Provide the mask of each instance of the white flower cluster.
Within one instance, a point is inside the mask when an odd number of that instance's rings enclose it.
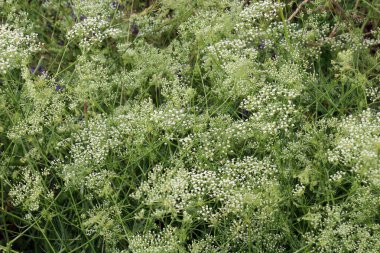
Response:
[[[198,11],[195,15],[191,16],[188,20],[180,24],[179,28],[179,32],[183,41],[194,41],[200,44],[210,44],[215,43],[215,39],[219,39],[224,35],[228,34],[232,28],[233,22],[226,22],[230,17],[230,13],[221,13],[220,11],[208,10],[206,11]],[[229,5],[236,5],[236,2],[230,1]],[[234,10],[235,10],[237,6],[235,6]]]
[[[116,154],[122,157],[133,157],[133,152],[141,152],[141,149],[146,149],[148,135],[167,142],[167,138],[175,138],[189,130],[193,126],[194,116],[185,112],[184,110],[170,107],[162,107],[155,109],[150,99],[133,106],[128,106],[115,113],[115,117],[109,118],[100,117],[89,120],[87,124],[81,121],[82,129],[71,136],[70,140],[65,140],[65,142],[71,142],[70,149],[70,163],[66,164],[62,164],[62,175],[64,180],[67,185],[79,185],[82,180],[90,182],[90,178],[103,178],[104,182],[102,189],[98,194],[104,194],[111,190],[107,184],[106,178],[113,175],[110,171],[105,174],[98,174],[100,168],[105,165],[110,153]],[[159,136],[157,132],[163,132]],[[90,186],[90,190],[95,187]],[[95,183],[95,180],[91,185]]]
[[[121,225],[119,223],[121,212],[120,208],[117,206],[111,205],[105,201],[103,204],[95,206],[94,208],[90,210],[87,214],[83,214],[81,218],[85,219],[82,223],[83,227],[85,228],[86,234],[90,236],[96,234],[94,235],[102,236],[108,244],[113,244],[118,241],[118,237],[119,237],[122,231]]]
[[[354,51],[371,48],[369,47],[374,46],[379,45],[380,41],[380,35],[376,38],[368,39],[364,39],[362,35],[346,32],[348,33],[343,33],[338,35],[330,41],[330,42],[332,49],[338,51],[338,50],[347,49]]]
[[[200,117],[197,122],[197,128],[194,134],[188,136],[180,140],[183,145],[184,156],[188,157],[190,159],[209,161],[213,162],[218,161],[224,161],[229,154],[234,154],[234,149],[240,147],[235,147],[233,144],[249,138],[249,129],[245,123],[241,121],[234,121],[229,115],[222,115],[212,118],[204,117]],[[206,128],[207,124],[210,127]]]
[[[219,247],[216,246],[215,239],[213,236],[207,235],[204,238],[200,240],[193,240],[192,243],[189,247],[189,252],[192,253],[202,253],[206,252],[213,253],[222,252]],[[229,248],[229,245],[226,245],[225,248]]]
[[[102,187],[95,192],[99,195],[108,195],[110,191],[109,178],[112,177],[112,173],[107,171],[103,172],[95,172],[104,165],[110,149],[119,143],[111,142],[119,137],[118,132],[114,129],[109,127],[107,120],[101,118],[96,120],[90,120],[88,123],[88,127],[85,127],[80,131],[72,136],[70,140],[65,140],[73,142],[70,149],[70,154],[71,162],[67,164],[62,164],[62,177],[66,186],[70,186],[74,185],[78,187],[79,185],[88,187],[88,189],[92,189],[97,186]],[[103,182],[96,184],[96,178],[101,179]],[[117,135],[113,138],[108,138],[114,134]],[[88,182],[83,185],[84,179]]]
[[[236,39],[232,40],[223,40],[212,45],[207,48],[213,57],[217,59],[222,61],[222,68],[224,63],[225,62],[232,61],[236,62],[240,60],[249,59],[254,60],[257,56],[257,50],[247,45],[247,41],[240,39]]]
[[[269,160],[258,161],[257,159],[250,157],[245,157],[244,159],[227,161],[225,165],[218,168],[215,180],[216,187],[211,187],[207,184],[203,185],[201,182],[200,186],[202,192],[206,192],[209,196],[222,203],[219,212],[223,213],[223,215],[230,213],[237,214],[238,216],[247,208],[251,208],[253,205],[257,210],[258,218],[265,218],[271,215],[271,211],[275,209],[274,207],[279,199],[276,196],[278,193],[277,171],[275,166],[271,164]],[[197,185],[198,181],[194,180],[193,184]]]
[[[378,102],[379,99],[380,101],[380,87],[367,87],[366,90],[367,97],[369,101],[369,102],[373,103]]]
[[[340,163],[351,168],[356,173],[363,176],[372,183],[377,184],[380,182],[380,159],[379,155],[380,145],[380,114],[369,109],[356,116],[351,115],[341,121],[338,127],[338,133],[335,139],[335,148],[329,152],[329,161],[335,163]]]
[[[44,127],[52,127],[59,123],[61,123],[66,109],[62,91],[56,88],[61,88],[54,79],[51,78],[47,75],[33,76],[28,68],[24,67],[22,70],[22,76],[25,81],[22,92],[22,98],[28,100],[28,104],[24,106],[23,103],[21,106],[24,112],[22,117],[18,117],[11,128],[7,131],[7,137],[13,140],[16,140],[23,137],[43,134]]]
[[[277,85],[291,90],[287,91],[294,94],[290,97],[293,99],[295,98],[304,90],[308,83],[312,82],[316,82],[316,78],[309,74],[307,72],[303,66],[299,64],[293,63],[295,62],[281,61],[276,59],[265,63],[264,68],[261,73],[266,75],[268,80],[272,80],[272,83],[276,83]]]
[[[185,0],[178,0],[176,1],[162,1],[159,3],[160,7],[159,9],[147,8],[145,12],[144,11],[142,16],[141,13],[133,13],[130,18],[132,25],[132,29],[135,30],[135,35],[146,37],[152,39],[157,39],[158,36],[161,36],[166,33],[167,34],[173,31],[177,26],[182,21],[190,16],[189,14],[194,10],[194,6],[197,2]]]
[[[117,5],[116,1],[108,0],[73,0],[72,2],[73,6],[72,6],[75,14],[79,17],[82,15],[82,16],[87,17],[102,16],[106,17],[107,15],[111,15],[116,9]]]
[[[305,82],[310,82],[310,75],[306,73],[307,61],[299,52],[298,48],[304,50],[306,39],[302,39],[305,34],[297,25],[288,24],[285,26],[283,22],[273,21],[278,18],[278,12],[285,4],[271,1],[261,1],[259,2],[251,3],[240,12],[238,20],[234,20],[235,33],[232,38],[222,39],[219,42],[213,43],[203,52],[202,65],[206,71],[206,76],[215,82],[209,93],[215,93],[221,100],[236,99],[240,99],[255,93],[260,87],[260,83],[267,82],[271,83],[275,82],[281,85],[285,88],[294,89],[298,92],[302,90]],[[296,61],[288,62],[283,54],[285,52],[289,52]],[[290,34],[288,40],[284,30],[290,29],[289,33],[297,32],[299,35],[293,38]],[[272,57],[263,62],[264,57]]]
[[[2,24],[0,27],[0,73],[5,74],[9,71],[15,68],[19,68],[27,63],[29,58],[31,54],[40,50],[41,46],[37,41],[37,34],[33,34],[29,35],[24,33],[21,29],[11,27],[6,24]]]
[[[258,129],[265,134],[276,134],[281,130],[288,131],[294,124],[295,117],[297,110],[293,101],[299,94],[294,91],[268,84],[266,84],[261,89],[256,96],[249,96],[241,103],[240,107],[250,112],[249,122],[252,124],[252,127]]]
[[[303,217],[312,224],[313,228],[310,232],[305,233],[304,236],[308,244],[308,250],[311,252],[366,252],[378,252],[380,248],[380,226],[371,222],[377,217],[380,204],[379,199],[370,188],[362,187],[357,190],[357,192],[344,203],[340,205],[322,207],[308,214],[308,217]]]
[[[75,145],[72,147],[71,152],[74,163],[85,166],[92,164],[98,165],[103,163],[106,157],[108,150],[108,145],[107,140],[108,134],[108,129],[107,124],[105,120],[92,120],[88,123],[88,127],[84,128],[78,135],[74,137],[76,141]]]
[[[116,175],[114,172],[106,170],[102,170],[99,172],[94,172],[90,174],[84,178],[84,184],[86,188],[88,191],[87,195],[89,199],[93,199],[95,197],[93,196],[102,197],[108,197],[112,194],[114,193],[111,181]]]
[[[131,26],[135,31],[136,36],[149,36],[156,35],[169,30],[171,26],[167,26],[163,25],[163,21],[162,19],[155,16],[145,15],[136,15],[136,14],[131,16],[132,25]]]
[[[239,218],[232,221],[230,226],[228,229],[228,237],[225,239],[231,241],[231,246],[236,246],[227,252],[234,252],[238,249],[244,248],[243,244],[244,245],[251,245],[246,248],[252,249],[252,245],[256,243],[254,247],[259,252],[267,252],[280,253],[287,252],[285,248],[281,245],[284,238],[282,233],[275,232],[276,227],[271,227],[273,220],[267,220],[263,221],[258,219],[252,219],[248,216],[244,216],[246,217]]]
[[[279,9],[284,7],[284,4],[276,1],[268,0],[259,1],[249,5],[239,14],[239,22],[235,25],[235,30],[239,37],[246,39],[248,42],[252,42],[256,40],[258,36],[263,36],[266,32],[266,27],[260,26],[260,22],[267,25],[273,21],[278,18],[278,13]]]
[[[181,245],[183,242],[179,236],[178,229],[172,226],[168,226],[163,229],[157,233],[149,231],[143,234],[139,234],[135,235],[129,239],[129,248],[132,252],[137,253],[160,253],[165,252],[170,253],[181,252],[185,252],[183,246]]]
[[[43,125],[42,124],[45,120],[43,116],[38,113],[36,113],[31,115],[24,120],[20,121],[17,125],[13,126],[12,129],[8,130],[7,137],[12,140],[16,140],[24,136],[29,136],[38,134],[42,133],[43,129]]]
[[[241,12],[239,16],[241,20],[242,21],[248,24],[254,24],[256,25],[260,19],[263,19],[269,21],[273,20],[277,17],[277,13],[280,7],[284,7],[284,4],[269,0],[265,0],[263,1],[259,1],[249,5]]]
[[[156,208],[152,215],[156,218],[160,218],[167,213],[175,215],[181,210],[185,209],[189,202],[192,196],[189,191],[190,175],[185,168],[168,169],[164,169],[161,165],[157,165],[149,175],[148,179],[141,184],[138,190],[131,195],[134,198],[142,201],[145,206],[152,206]]]
[[[173,85],[172,83],[168,84],[164,83],[161,92],[162,96],[169,101],[173,106],[178,108],[178,107],[182,106],[189,105],[194,98],[196,94],[196,90],[183,83],[177,83]]]
[[[29,212],[37,211],[39,209],[41,200],[48,198],[53,198],[53,192],[49,190],[44,186],[43,175],[36,171],[29,168],[25,168],[19,172],[22,174],[20,176],[21,178],[18,183],[14,183],[9,193],[9,195],[12,201],[13,205],[20,206],[25,210]]]
[[[102,61],[101,57],[94,57],[90,60],[84,56],[80,56],[76,65],[75,68],[77,80],[73,89],[75,95],[82,99],[86,97],[94,97],[100,91],[104,92],[108,92],[113,86],[111,82],[109,82],[109,72],[105,65]]]
[[[306,188],[305,185],[301,184],[297,184],[292,191],[293,195],[297,197],[302,196],[304,193]]]
[[[211,91],[221,98],[229,99],[231,98],[236,99],[248,95],[255,89],[255,85],[253,85],[252,76],[253,71],[255,68],[255,62],[257,58],[257,50],[247,45],[246,40],[236,39],[231,40],[223,40],[208,47],[205,55],[203,58],[203,67],[208,71],[207,76],[215,80],[215,85]]]
[[[189,213],[197,220],[208,222],[210,224],[218,225],[228,215],[234,215],[238,217],[244,214],[246,209],[255,209],[256,218],[265,220],[270,218],[276,211],[276,206],[280,200],[278,187],[276,167],[267,160],[260,161],[251,157],[245,157],[244,159],[227,161],[224,165],[215,170],[199,168],[189,169],[175,167],[166,169],[160,165],[155,167],[153,171],[149,173],[148,180],[143,182],[138,189],[130,196],[142,202],[147,208],[151,209],[151,217],[158,219],[164,217],[165,213],[176,217],[184,211]]]
[[[34,25],[28,17],[29,16],[28,12],[20,10],[13,3],[13,5],[8,0],[4,9],[5,11],[2,13],[2,11],[0,7],[0,12],[2,15],[6,15],[6,23],[9,27],[21,29],[23,32],[29,34],[32,30],[33,32]]]
[[[89,17],[80,22],[75,24],[67,33],[67,37],[69,40],[80,39],[80,45],[84,48],[88,48],[101,42],[109,37],[118,37],[121,31],[118,29],[110,27],[110,23],[99,16]]]
[[[331,42],[329,35],[334,28],[326,22],[321,23],[320,20],[325,19],[326,14],[322,12],[323,13],[314,13],[307,16],[307,22],[305,22],[305,25],[301,26],[295,22],[296,23],[287,23],[286,27],[281,23],[271,27],[278,31],[284,31],[285,28],[288,31],[287,34],[292,43],[291,46],[295,49],[294,52],[304,52],[312,59],[317,57],[322,53],[321,48]],[[302,55],[298,58],[307,61],[304,56],[306,55]]]
[[[194,124],[194,120],[192,116],[190,114],[186,113],[184,109],[170,108],[160,108],[157,110],[155,110],[152,116],[152,120],[156,126],[160,128],[165,130],[167,132],[175,131],[176,132],[186,132]]]
[[[340,183],[345,177],[347,173],[343,171],[339,171],[334,174],[330,176],[330,181],[337,183]]]
[[[130,44],[119,44],[120,52],[124,61],[127,66],[131,66],[131,70],[126,71],[121,73],[117,78],[123,86],[123,89],[127,96],[139,93],[139,97],[143,99],[152,98],[151,90],[154,88],[156,92],[160,91],[162,87],[165,87],[165,97],[170,94],[171,98],[177,92],[183,90],[180,86],[188,88],[190,85],[179,82],[179,73],[182,69],[181,64],[175,59],[171,55],[172,52],[168,49],[158,49],[142,40],[137,40],[136,45],[132,48]],[[173,101],[177,107],[183,106],[185,105],[177,102],[189,100],[186,95],[191,95],[191,92],[187,93],[183,93]],[[157,94],[157,104],[161,99],[159,94]],[[144,60],[149,58],[149,61]]]
[[[155,127],[151,119],[154,111],[154,108],[151,100],[145,100],[133,106],[126,106],[113,120],[114,123],[119,134],[114,133],[114,134],[108,136],[114,140],[109,143],[122,143],[126,146],[123,147],[124,151],[130,152],[137,151],[138,153],[139,147],[143,146],[146,140],[146,135],[154,131]]]

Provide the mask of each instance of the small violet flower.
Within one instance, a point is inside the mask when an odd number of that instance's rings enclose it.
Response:
[[[64,88],[64,87],[60,85],[56,85],[55,89],[58,93],[58,91],[62,91]]]

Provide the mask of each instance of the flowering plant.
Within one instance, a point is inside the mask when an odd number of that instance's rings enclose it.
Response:
[[[147,252],[380,252],[380,134],[379,79],[380,7],[377,1],[320,0],[316,1],[300,0],[143,0],[123,1],[119,0],[25,1],[0,0],[0,250],[6,252]]]

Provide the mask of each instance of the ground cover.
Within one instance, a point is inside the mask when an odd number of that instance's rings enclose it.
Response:
[[[0,0],[0,252],[193,252],[380,252],[380,3],[375,0],[289,0],[283,1],[261,0],[129,0],[125,1],[95,0],[48,1]]]

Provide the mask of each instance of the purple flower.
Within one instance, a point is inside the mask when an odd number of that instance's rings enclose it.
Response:
[[[83,20],[87,19],[87,16],[86,16],[82,14],[80,16],[80,21],[85,21]]]
[[[265,48],[265,42],[262,40],[258,47],[258,48],[262,50],[263,49]]]
[[[64,87],[60,85],[56,85],[55,89],[58,93],[58,91],[62,91],[64,88]]]
[[[30,70],[32,74],[36,74],[36,72],[37,70],[40,74],[47,75],[47,72],[42,68],[44,67],[40,66],[36,69],[36,67],[30,67]]]

